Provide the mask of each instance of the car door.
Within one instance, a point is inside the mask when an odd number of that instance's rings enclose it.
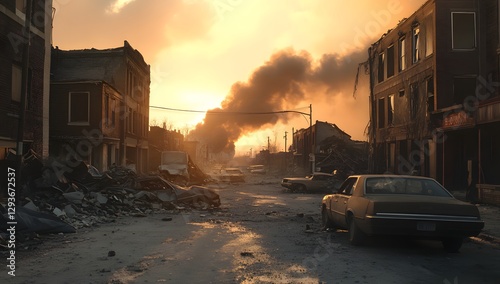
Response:
[[[347,226],[345,217],[348,201],[351,196],[353,192],[354,187],[356,183],[357,179],[356,177],[351,177],[346,180],[341,186],[336,194],[333,195],[332,200],[331,208],[333,221],[338,225],[342,227],[346,227]]]
[[[329,176],[325,175],[313,175],[312,180],[312,185],[309,190],[318,191],[320,190],[323,191],[327,188],[329,179]]]

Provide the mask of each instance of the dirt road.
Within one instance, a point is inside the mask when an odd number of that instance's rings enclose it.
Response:
[[[283,193],[277,179],[258,178],[241,185],[222,185],[218,191],[223,203],[219,210],[206,211],[163,212],[144,217],[121,218],[114,222],[71,235],[55,236],[45,240],[38,250],[19,253],[15,278],[3,273],[0,277],[0,283],[261,283],[495,283],[500,277],[497,267],[500,262],[500,250],[487,245],[470,242],[465,243],[458,255],[445,253],[438,242],[410,242],[395,240],[376,240],[364,247],[353,247],[348,243],[346,233],[342,231],[332,232],[321,231],[320,224],[319,206],[322,194],[301,194]]]

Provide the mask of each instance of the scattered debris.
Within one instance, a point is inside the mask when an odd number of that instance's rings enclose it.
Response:
[[[241,252],[240,255],[244,257],[251,257],[253,258],[254,256],[252,252]]]
[[[30,152],[25,161],[23,172],[27,178],[17,196],[18,206],[16,208],[17,234],[26,234],[26,239],[31,234],[42,234],[75,233],[77,229],[94,226],[99,223],[111,222],[119,216],[145,217],[154,212],[164,210],[178,211],[182,210],[197,209],[204,210],[220,207],[220,196],[212,189],[201,186],[182,187],[158,176],[140,176],[128,168],[115,166],[105,173],[101,173],[94,167],[83,162],[73,163],[77,165],[66,172],[56,174],[51,166],[57,161],[48,161],[46,166],[34,152]],[[0,202],[0,245],[4,245],[7,238],[7,228],[8,214],[4,206]],[[171,221],[173,218],[164,218],[163,221]]]

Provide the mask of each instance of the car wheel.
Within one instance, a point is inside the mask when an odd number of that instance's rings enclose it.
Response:
[[[446,238],[442,240],[442,243],[445,250],[446,251],[450,253],[457,253],[461,247],[463,242],[463,238],[451,237],[450,238]]]
[[[331,229],[335,228],[335,226],[333,222],[330,218],[327,213],[327,211],[325,207],[323,207],[322,212],[322,222],[323,230]]]
[[[366,237],[364,233],[360,230],[355,221],[354,216],[351,215],[348,220],[349,230],[348,229],[349,237],[349,242],[353,245],[362,245],[364,242]]]
[[[294,191],[297,192],[306,192],[307,189],[305,185],[301,184],[298,184],[294,186]]]

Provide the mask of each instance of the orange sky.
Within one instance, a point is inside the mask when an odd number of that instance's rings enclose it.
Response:
[[[203,111],[220,107],[236,82],[247,83],[256,70],[270,60],[273,55],[284,50],[296,54],[306,53],[314,69],[320,66],[322,57],[336,58],[340,74],[332,74],[330,86],[319,86],[304,89],[305,93],[300,101],[284,103],[290,109],[306,108],[300,110],[308,113],[309,103],[313,108],[313,122],[317,120],[334,123],[357,140],[367,140],[363,134],[368,121],[368,86],[365,75],[362,76],[356,98],[352,96],[356,66],[363,60],[368,46],[389,29],[394,27],[401,19],[410,15],[423,4],[425,0],[355,0],[351,1],[339,0],[54,0],[55,11],[53,38],[53,45],[65,50],[91,48],[103,49],[122,46],[125,39],[142,53],[147,63],[151,65],[151,90],[150,105],[171,108]],[[291,130],[309,127],[308,117],[296,115],[289,118],[286,123],[266,124],[260,130],[241,137],[235,146],[238,153],[248,153],[252,147],[254,153],[267,146],[268,138],[284,151],[284,136],[287,131],[290,142]],[[192,128],[204,119],[204,114],[150,109],[150,121],[155,120],[160,123],[166,121],[168,126],[178,130]]]

